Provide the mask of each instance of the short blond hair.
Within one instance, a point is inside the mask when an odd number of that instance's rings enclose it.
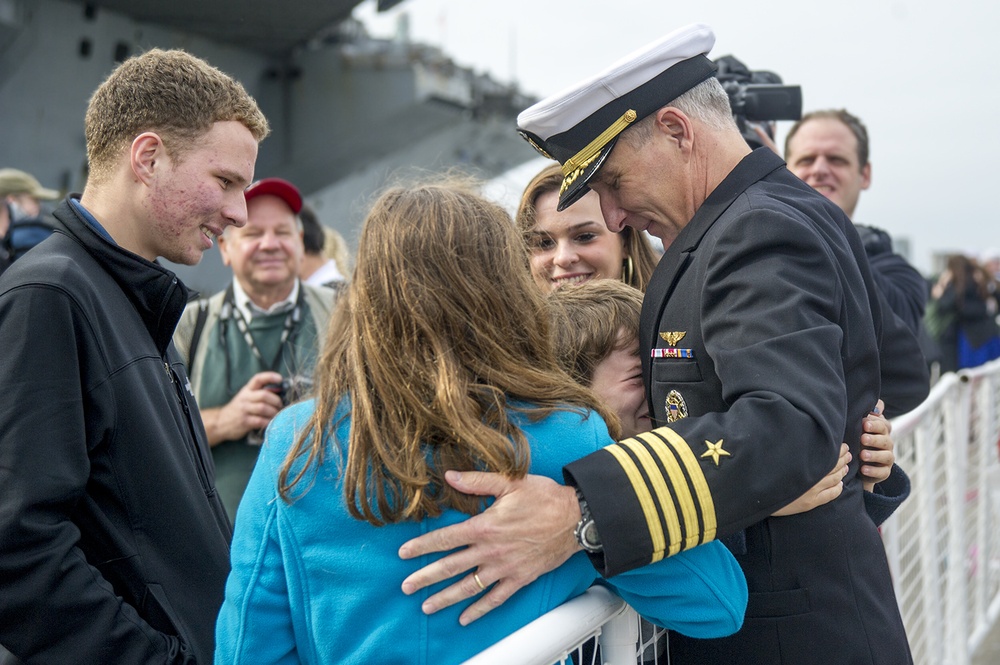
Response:
[[[122,62],[98,88],[91,97],[85,118],[85,132],[90,178],[99,182],[108,178],[113,171],[117,159],[138,135],[146,131],[155,131],[166,139],[168,154],[177,159],[218,121],[237,121],[245,125],[258,142],[264,139],[270,130],[266,119],[255,101],[238,81],[201,59],[181,50],[153,49]]]
[[[329,227],[323,226],[322,230],[324,238],[324,243],[322,251],[322,256],[328,259],[332,259],[337,264],[338,271],[347,278],[352,270],[350,252],[346,241],[340,233]]]

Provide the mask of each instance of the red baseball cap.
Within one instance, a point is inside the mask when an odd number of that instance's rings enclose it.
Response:
[[[289,181],[279,178],[265,178],[253,183],[244,190],[246,202],[248,202],[255,197],[265,195],[273,195],[283,200],[296,215],[301,211],[303,204],[302,196],[297,188]]]

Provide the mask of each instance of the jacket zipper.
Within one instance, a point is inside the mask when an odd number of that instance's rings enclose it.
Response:
[[[179,403],[185,415],[190,435],[191,442],[190,446],[195,457],[203,490],[206,496],[213,497],[216,493],[215,487],[209,481],[208,469],[200,449],[197,444],[198,438],[192,422],[192,415],[178,378],[166,359],[161,359],[165,371],[173,387]]]

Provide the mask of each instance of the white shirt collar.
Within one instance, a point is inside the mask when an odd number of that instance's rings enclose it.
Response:
[[[305,281],[304,283],[315,286],[322,286],[330,282],[337,281],[344,281],[345,278],[338,268],[336,263],[333,259],[329,259],[323,264],[311,275]]]
[[[289,296],[283,300],[276,303],[269,308],[263,309],[252,302],[240,284],[238,280],[234,278],[232,283],[235,305],[240,311],[246,321],[249,322],[254,315],[268,315],[288,311],[292,309],[297,301],[300,286],[298,278],[296,278]]]

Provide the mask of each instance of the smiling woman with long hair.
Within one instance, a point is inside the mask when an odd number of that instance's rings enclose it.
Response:
[[[218,663],[460,662],[584,590],[598,578],[583,551],[521,591],[499,609],[466,628],[458,624],[462,604],[426,617],[420,608],[427,595],[406,596],[399,587],[403,579],[427,561],[404,561],[396,555],[401,544],[424,531],[456,522],[483,509],[483,499],[456,493],[444,480],[445,470],[489,470],[520,478],[529,472],[561,480],[562,465],[613,442],[595,395],[560,370],[552,349],[546,305],[527,269],[522,241],[507,213],[463,184],[451,182],[390,190],[376,201],[362,229],[354,274],[334,314],[316,374],[316,399],[285,409],[273,422],[236,519],[231,573],[217,627]],[[716,542],[611,580],[614,590],[657,622],[695,636],[725,635],[739,629],[746,603],[745,579],[728,551]],[[494,581],[468,571],[470,582],[486,590]]]
[[[596,279],[617,279],[644,292],[659,259],[646,235],[626,226],[618,233],[611,232],[606,226],[597,193],[590,191],[569,208],[558,212],[557,207],[563,176],[560,165],[554,162],[534,176],[522,194],[514,220],[527,242],[531,273],[538,287],[547,293],[564,286],[581,284]]]

